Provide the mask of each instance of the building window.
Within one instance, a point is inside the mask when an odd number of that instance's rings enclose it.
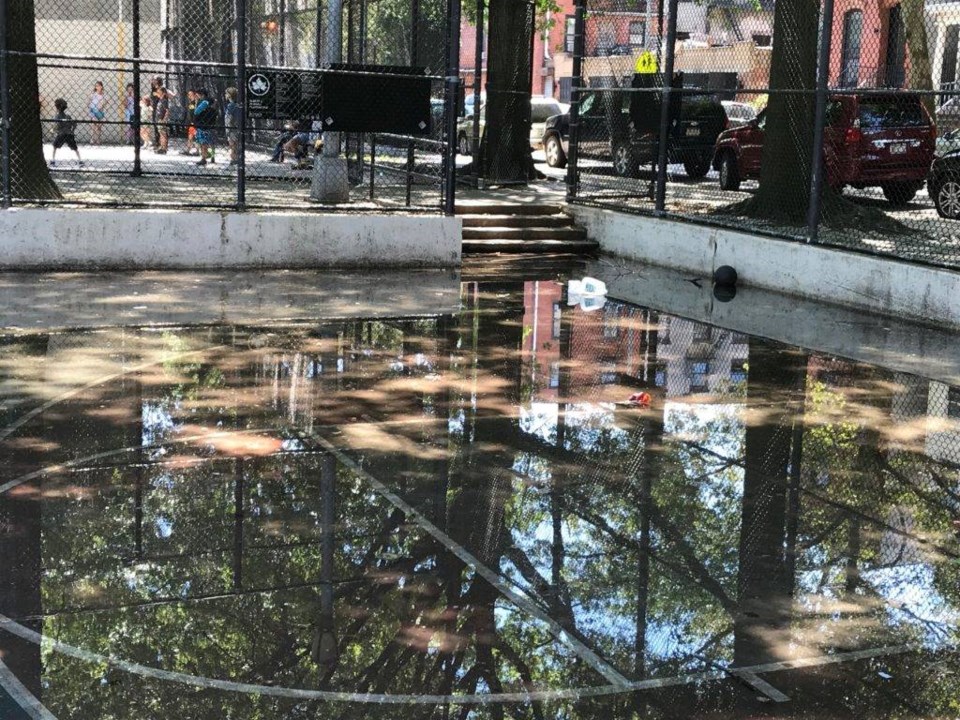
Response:
[[[607,363],[603,368],[600,375],[600,382],[604,385],[615,384],[618,379],[618,375],[616,365],[615,363]]]
[[[561,329],[562,312],[560,303],[554,303],[553,306],[552,329],[552,336],[555,340],[560,337]]]
[[[960,388],[954,387],[950,387],[948,391],[948,399],[947,414],[949,418],[960,419]]]
[[[559,387],[560,371],[560,362],[551,362],[550,368],[549,387],[554,389]]]
[[[575,16],[566,16],[565,22],[564,45],[564,52],[572,54],[574,52],[575,38]]]
[[[850,10],[844,16],[841,56],[840,87],[856,87],[859,81],[861,46],[863,27],[863,12],[859,10]]]
[[[561,77],[559,80],[559,101],[563,103],[570,103],[572,99],[572,77]]]
[[[752,39],[758,47],[772,47],[772,36],[769,34],[753,34]]]
[[[692,392],[702,392],[708,390],[708,379],[710,367],[708,362],[702,361],[695,361],[690,364],[690,388]]]
[[[605,339],[617,339],[619,336],[619,307],[611,303],[607,303],[603,311],[603,335]]]
[[[641,21],[631,21],[629,24],[629,43],[633,46],[644,46],[646,38],[645,39],[646,29],[645,22]]]

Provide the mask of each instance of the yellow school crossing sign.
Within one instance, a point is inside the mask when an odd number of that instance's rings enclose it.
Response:
[[[657,62],[654,53],[649,50],[645,50],[637,58],[634,69],[636,74],[652,74],[658,72]]]

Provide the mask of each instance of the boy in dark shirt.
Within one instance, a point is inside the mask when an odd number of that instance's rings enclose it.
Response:
[[[78,164],[82,165],[75,136],[76,121],[66,112],[68,104],[66,100],[62,98],[57,98],[54,103],[56,110],[54,130],[55,130],[55,138],[53,144],[53,152],[50,164],[52,168],[56,163],[55,159],[57,150],[66,145],[76,153]]]

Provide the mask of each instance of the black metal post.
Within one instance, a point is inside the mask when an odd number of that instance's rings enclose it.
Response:
[[[243,210],[246,204],[245,194],[246,190],[245,162],[247,122],[246,93],[247,55],[247,25],[246,0],[237,0],[237,40],[236,71],[238,96],[237,100],[240,111],[240,124],[238,136],[237,159],[237,203],[238,209]]]
[[[472,160],[475,176],[480,177],[480,147],[481,143],[480,132],[480,112],[483,69],[484,23],[485,0],[477,0],[477,17],[473,93],[474,98],[473,109],[473,117],[471,139]]]
[[[375,167],[376,145],[376,135],[371,133],[371,144],[370,151],[371,155],[370,162],[370,180],[369,195],[371,202],[375,197]]]
[[[459,0],[448,0],[447,12],[448,30],[448,66],[445,80],[446,106],[445,110],[446,130],[446,142],[444,163],[445,179],[445,189],[443,197],[443,208],[445,215],[455,215],[457,132],[457,102],[459,91],[459,68],[461,5]]]
[[[9,57],[7,51],[7,0],[0,0],[0,117],[0,123],[2,123],[2,168],[2,207],[7,208],[11,206],[10,121]]]
[[[287,13],[286,6],[286,0],[279,0],[279,62],[280,66],[285,66],[285,62],[286,54],[285,50],[286,42],[286,17]]]
[[[832,40],[832,28],[834,9],[834,0],[824,0],[820,30],[821,34],[818,61],[816,97],[812,159],[812,169],[807,221],[808,235],[808,242],[815,242],[818,237],[824,179],[823,139],[825,128],[828,93],[829,64]]]
[[[236,458],[235,463],[234,496],[234,537],[233,560],[233,590],[238,591],[242,590],[243,552],[244,488],[244,458]]]
[[[585,34],[586,0],[576,0],[575,9],[574,44],[573,48],[571,102],[569,114],[569,126],[568,161],[566,181],[566,194],[568,202],[577,197],[579,175],[578,168],[579,144],[579,107],[581,95],[581,87],[583,82],[582,71],[583,57],[585,53]]]
[[[133,127],[134,141],[134,159],[133,176],[138,177],[142,175],[141,156],[141,124],[142,120],[141,109],[141,95],[140,36],[140,0],[132,0],[132,27],[133,83],[135,89]]]
[[[410,56],[411,60],[410,64],[417,67],[419,56],[419,30],[421,9],[420,6],[420,0],[411,0],[411,47]]]
[[[321,67],[324,61],[323,48],[323,38],[322,3],[317,0],[316,19],[315,55],[315,63],[316,67]]]
[[[668,145],[670,136],[671,104],[675,54],[678,0],[669,0],[667,23],[667,31],[663,67],[663,89],[661,97],[661,116],[658,151],[657,181],[655,197],[655,211],[658,215],[664,212],[666,192],[668,153]]]

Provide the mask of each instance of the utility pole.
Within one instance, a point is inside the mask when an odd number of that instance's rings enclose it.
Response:
[[[333,204],[350,202],[347,158],[340,156],[340,132],[324,132],[323,154],[315,156],[314,163],[310,199],[317,202]],[[329,0],[328,9],[328,20],[326,24],[326,44],[323,67],[328,71],[331,66],[341,62],[342,40],[342,0]]]

